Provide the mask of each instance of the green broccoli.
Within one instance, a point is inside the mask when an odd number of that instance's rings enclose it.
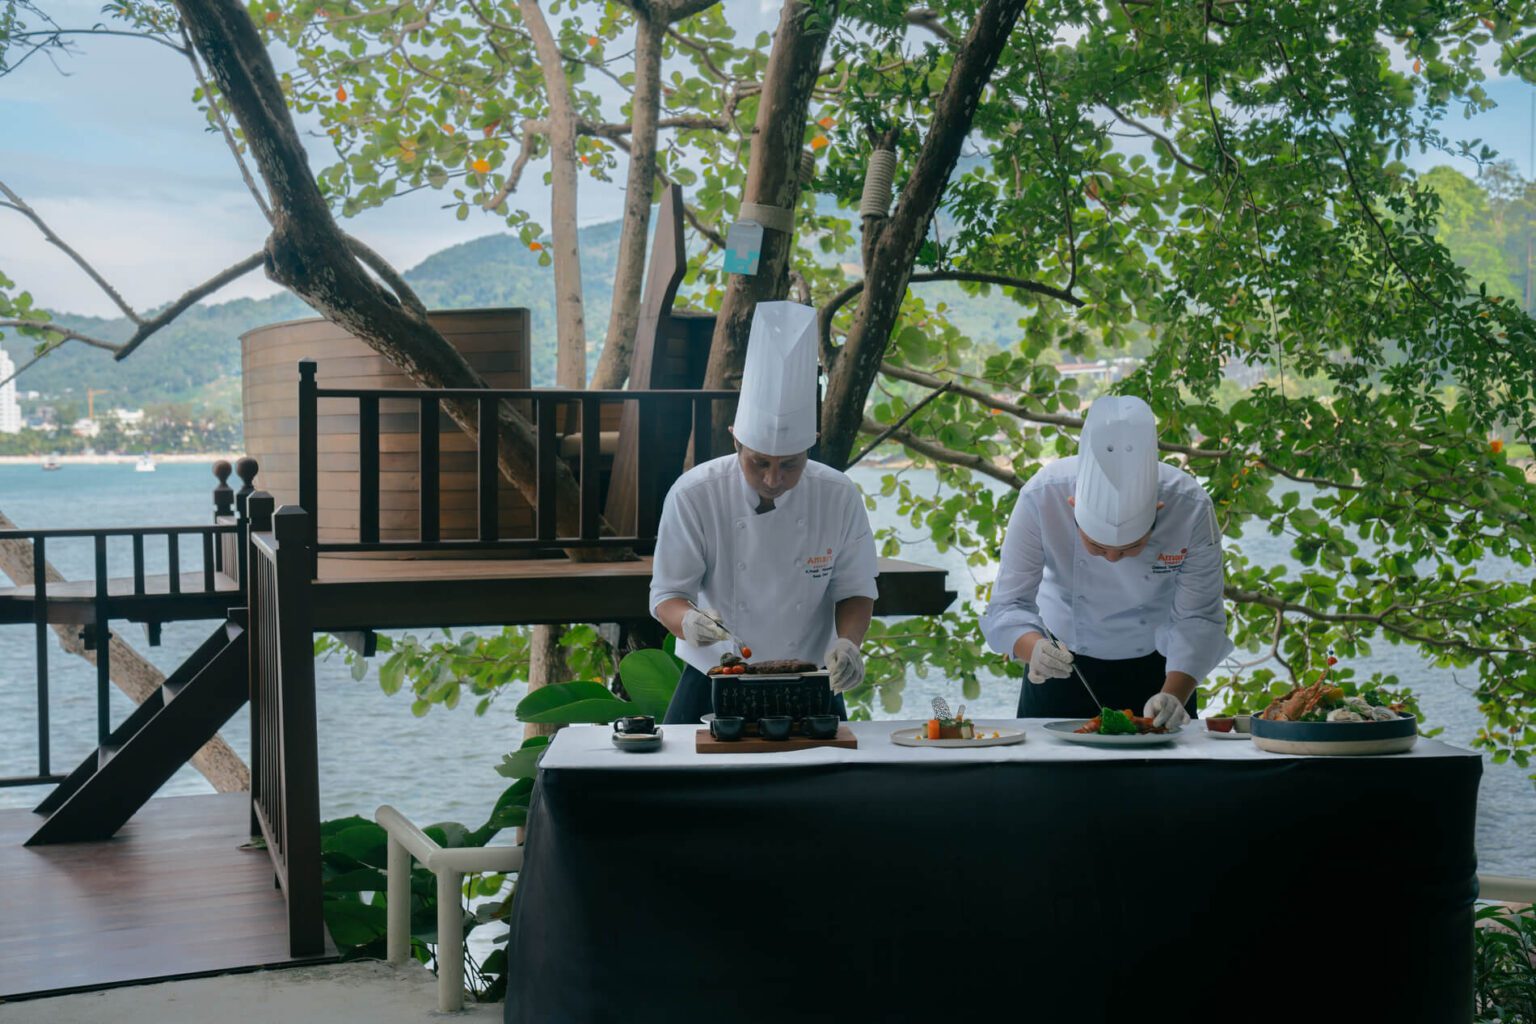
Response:
[[[1380,707],[1385,706],[1385,702],[1376,688],[1369,688],[1364,690],[1361,694],[1366,703],[1374,707]]]
[[[1121,711],[1105,707],[1101,709],[1100,718],[1101,722],[1100,731],[1101,735],[1136,735],[1139,731],[1135,724]]]

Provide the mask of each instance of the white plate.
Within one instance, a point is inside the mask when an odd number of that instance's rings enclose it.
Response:
[[[1159,734],[1154,733],[1131,735],[1104,735],[1096,733],[1076,733],[1075,731],[1090,720],[1080,719],[1045,723],[1044,728],[1059,739],[1084,745],[1114,747],[1159,745],[1175,741],[1180,730]]]
[[[1024,742],[1027,737],[1021,728],[1001,726],[983,726],[978,730],[986,735],[971,740],[961,739],[948,739],[930,740],[922,737],[926,737],[926,726],[896,730],[891,735],[892,742],[898,745],[913,747],[975,747],[1009,745]],[[990,735],[994,731],[1000,734],[995,738]]]
[[[1218,732],[1207,729],[1205,732],[1208,737],[1217,740],[1252,740],[1252,733],[1239,733],[1234,730],[1230,732]]]

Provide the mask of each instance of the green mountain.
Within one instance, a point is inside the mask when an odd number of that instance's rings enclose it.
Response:
[[[78,344],[66,345],[17,378],[18,390],[40,392],[48,402],[84,405],[85,388],[108,389],[95,403],[100,407],[140,407],[168,402],[219,408],[239,414],[240,334],[264,324],[316,315],[304,302],[287,293],[261,300],[246,299],[194,306],[119,363],[108,352]],[[553,271],[510,234],[484,236],[440,251],[404,274],[428,308],[528,307],[532,318],[534,383],[540,387],[554,384],[555,330]],[[617,259],[618,223],[613,221],[580,230],[588,337],[596,349],[606,331],[613,274]],[[59,324],[115,342],[125,341],[132,333],[128,320],[54,314]],[[3,342],[17,364],[25,360],[23,344],[12,334]]]
[[[104,351],[77,344],[67,345],[17,379],[20,390],[36,390],[69,415],[83,415],[86,388],[110,389],[95,403],[99,406],[139,407],[177,402],[239,417],[239,334],[264,324],[315,315],[302,301],[285,294],[262,300],[240,300],[194,307],[119,364]],[[1522,181],[1509,166],[1496,165],[1475,181],[1450,168],[1437,168],[1421,177],[1440,193],[1444,206],[1439,235],[1475,279],[1489,282],[1491,292],[1520,296],[1527,311],[1536,308],[1531,254],[1536,248],[1536,183]],[[441,309],[520,306],[531,310],[533,379],[536,387],[554,384],[555,332],[553,271],[512,235],[496,233],[436,252],[404,275],[428,306]],[[1019,341],[1022,308],[995,288],[983,295],[967,295],[960,285],[946,282],[916,286],[917,293],[930,303],[946,302],[954,326],[977,343],[1007,348]],[[616,220],[580,230],[587,333],[594,363],[606,330],[620,226]],[[55,318],[63,325],[117,342],[131,334],[128,322],[63,314]],[[25,347],[13,334],[4,341],[14,360],[22,363]],[[831,212],[833,200],[822,196],[823,212]],[[829,260],[857,258],[849,253],[828,255]]]

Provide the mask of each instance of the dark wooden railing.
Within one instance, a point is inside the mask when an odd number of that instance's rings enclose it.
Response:
[[[248,568],[252,809],[251,832],[264,838],[278,883],[287,902],[290,955],[298,957],[324,953],[313,635],[310,602],[310,517],[303,509],[286,505],[274,512],[272,496],[259,491],[249,496],[247,507],[250,518]]]
[[[556,549],[589,547],[633,547],[654,542],[658,516],[656,453],[646,442],[661,418],[681,416],[692,422],[697,463],[710,458],[709,441],[714,404],[738,400],[734,390],[398,389],[320,388],[314,360],[299,362],[299,505],[310,514],[309,528],[315,532],[319,517],[318,411],[320,398],[356,400],[358,411],[359,466],[358,541],[321,543],[312,531],[310,541],[313,554],[434,550]],[[403,399],[419,404],[419,534],[416,540],[381,541],[379,525],[380,492],[379,405],[382,399]],[[443,401],[474,402],[477,410],[477,527],[474,539],[442,539],[439,521],[439,440]],[[498,407],[503,400],[532,413],[537,457],[533,535],[503,537],[498,517],[498,495],[503,483],[498,462]],[[601,418],[604,407],[631,403],[637,408],[637,453],[634,534],[623,536],[603,531],[601,483]],[[578,465],[579,499],[578,532],[574,535],[559,532],[556,475],[560,451],[560,427],[579,423],[580,441]],[[580,414],[566,416],[562,424],[562,409]]]
[[[148,623],[157,638],[160,622],[187,617],[185,604],[222,593],[238,605],[239,593],[217,590],[217,551],[226,537],[238,538],[243,526],[236,521],[206,525],[114,528],[24,529],[0,530],[0,542],[29,542],[33,571],[31,596],[9,598],[5,601],[30,601],[31,620],[35,631],[38,765],[37,774],[0,778],[0,786],[50,784],[62,781],[64,776],[52,773],[49,707],[49,628],[56,623],[80,624],[87,650],[95,650],[97,725],[97,743],[105,743],[112,731],[110,708],[112,618],[130,618]],[[93,595],[84,602],[77,591],[66,604],[56,594],[50,600],[50,587],[63,588],[62,582],[49,583],[45,569],[50,542],[89,539],[93,549]],[[165,593],[148,592],[145,564],[146,543],[163,539],[167,547],[168,574]],[[109,542],[126,539],[132,547],[131,587],[113,590],[108,572]],[[181,538],[195,537],[201,550],[201,570],[195,574],[192,586],[184,587],[181,575]]]

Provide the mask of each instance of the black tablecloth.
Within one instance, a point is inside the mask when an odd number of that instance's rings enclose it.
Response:
[[[1475,856],[1473,834],[1480,759],[1448,757],[1224,761],[1116,760],[1058,763],[788,765],[762,769],[546,769],[535,788],[511,927],[507,1020],[519,1024],[620,1021],[930,1021],[967,1017],[1039,1021],[1326,1021],[1460,1024],[1471,1020]]]

